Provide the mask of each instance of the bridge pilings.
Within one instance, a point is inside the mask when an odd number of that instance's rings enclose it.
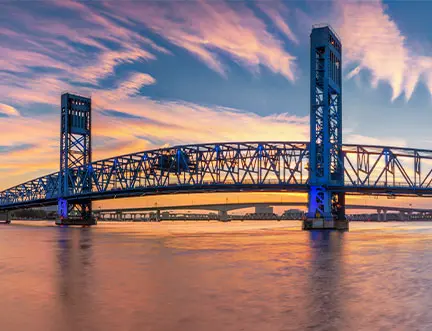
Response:
[[[220,210],[218,211],[219,221],[225,222],[229,221],[228,211],[224,210]]]
[[[378,221],[384,222],[387,221],[387,210],[383,209],[378,209],[377,211],[378,217]]]
[[[2,211],[4,212],[0,212],[0,223],[9,224],[11,223],[11,217],[10,212],[6,211]]]
[[[58,217],[55,222],[56,225],[75,225],[88,226],[97,224],[96,218],[93,216],[91,202],[90,200],[86,200],[77,202],[70,203],[64,199],[59,199],[58,204],[58,209],[59,213]]]

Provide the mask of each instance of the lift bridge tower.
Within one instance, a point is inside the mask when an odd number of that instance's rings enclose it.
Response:
[[[85,177],[76,181],[77,172],[72,171],[71,168],[88,166],[92,162],[91,133],[91,99],[84,97],[68,93],[64,93],[61,97],[61,130],[59,190],[58,209],[58,218],[55,224],[62,225],[92,225],[96,224],[95,219],[92,215],[92,208],[91,201],[87,199],[83,200],[72,200],[68,197],[74,194],[74,190],[78,189],[83,192],[91,192],[91,178]],[[79,184],[79,188],[74,186]]]
[[[308,210],[307,217],[303,224],[303,229],[348,229],[348,224],[345,218],[345,194],[337,191],[333,188],[344,186],[344,174],[342,146],[342,45],[337,35],[329,25],[318,25],[313,27],[310,39],[311,44],[310,85],[310,142],[309,181]]]

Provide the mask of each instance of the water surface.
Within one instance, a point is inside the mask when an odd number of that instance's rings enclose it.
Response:
[[[242,222],[220,223],[167,222],[148,224],[102,224],[92,228],[63,228],[51,226],[49,222],[17,223],[0,227],[0,330],[105,330],[154,330],[158,331],[183,330],[225,330],[432,330],[432,223],[397,223],[377,224],[351,223],[351,232],[302,232],[298,222]]]

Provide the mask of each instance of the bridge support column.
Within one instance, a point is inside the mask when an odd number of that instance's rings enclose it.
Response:
[[[320,229],[331,229],[348,230],[348,223],[345,216],[345,193],[336,190],[344,187],[344,156],[342,150],[342,88],[341,84],[342,78],[342,49],[340,41],[334,31],[328,26],[319,26],[313,28],[310,38],[311,42],[310,111],[309,180],[308,211],[306,218],[303,222],[303,229],[307,230]]]
[[[6,211],[2,211],[1,213],[0,211],[0,223],[9,224],[11,223],[11,217],[10,212]]]
[[[88,226],[97,224],[96,219],[93,215],[91,202],[90,200],[71,203],[64,199],[59,199],[58,204],[58,218],[55,223],[57,225],[81,225]]]
[[[228,212],[225,210],[220,210],[218,211],[219,221],[225,222],[228,222],[229,221]]]
[[[387,220],[387,210],[383,209],[379,209],[378,211],[377,209],[378,217],[378,221],[382,222],[386,222]]]

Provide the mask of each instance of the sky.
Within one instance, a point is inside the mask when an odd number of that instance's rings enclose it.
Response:
[[[59,169],[60,94],[67,91],[93,97],[93,160],[153,148],[180,144],[221,141],[294,140],[309,140],[309,35],[313,24],[328,23],[337,31],[343,45],[343,142],[350,143],[406,146],[432,149],[432,38],[430,16],[432,2],[420,1],[258,1],[94,1],[78,2],[66,0],[46,1],[1,1],[0,7],[0,190]]]

